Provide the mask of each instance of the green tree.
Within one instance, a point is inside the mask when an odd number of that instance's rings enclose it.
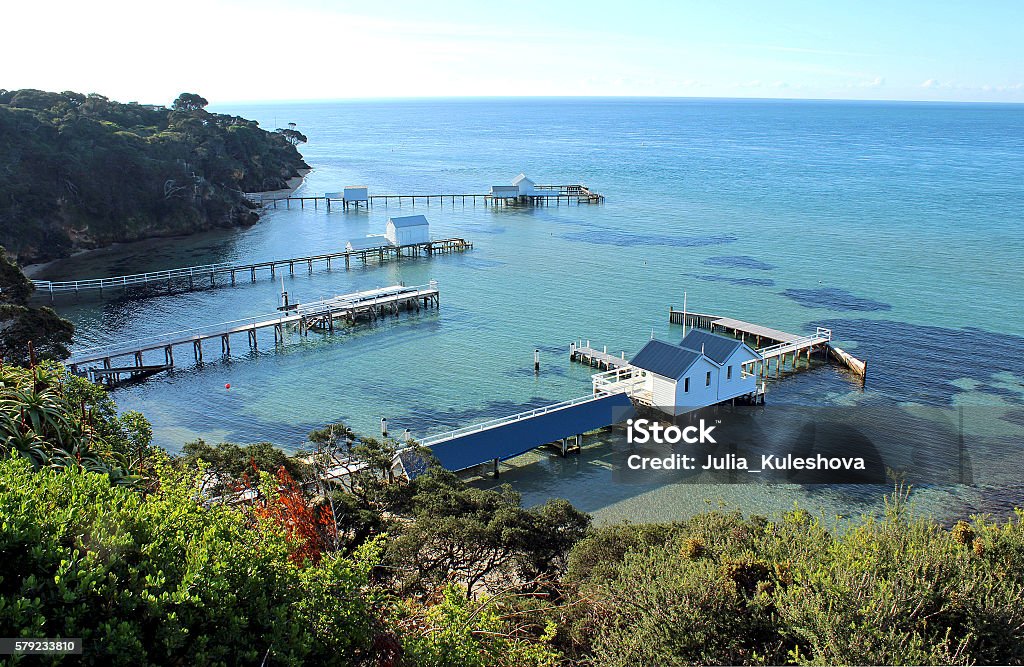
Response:
[[[454,474],[432,465],[427,472],[414,480],[410,511],[413,521],[405,525],[401,533],[389,542],[389,553],[405,574],[399,582],[402,590],[424,592],[452,582],[463,584],[470,596],[479,584],[506,585],[512,580],[527,584],[530,578],[559,573],[571,547],[584,534],[590,518],[563,501],[553,501],[537,509],[522,509],[519,495],[505,484],[497,490],[486,490],[468,486]]]
[[[309,464],[289,455],[269,442],[261,442],[244,445],[223,442],[213,446],[198,438],[198,440],[184,444],[179,462],[190,469],[202,468],[204,472],[204,491],[213,496],[219,496],[240,490],[243,486],[255,486],[260,472],[275,474],[283,467],[295,480],[304,481],[311,479],[312,469]]]
[[[207,100],[198,94],[185,92],[179,95],[174,101],[171,108],[176,111],[194,112],[203,110],[209,104]]]
[[[63,257],[77,248],[91,248],[158,235],[183,234],[212,228],[254,224],[259,216],[242,192],[279,189],[307,166],[291,140],[278,133],[261,130],[256,122],[232,115],[207,112],[205,99],[193,93],[182,93],[171,108],[113,101],[100,95],[19,90],[0,92],[0,173],[0,242],[23,262]]]
[[[307,142],[308,138],[303,134],[297,130],[292,128],[279,128],[274,131],[278,133],[282,136],[293,146]]]

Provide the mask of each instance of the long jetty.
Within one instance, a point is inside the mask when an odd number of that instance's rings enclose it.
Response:
[[[260,275],[267,275],[273,280],[279,272],[288,271],[289,275],[294,275],[297,267],[304,267],[311,274],[318,265],[331,270],[335,262],[344,262],[345,269],[350,269],[353,262],[361,262],[362,266],[372,261],[383,262],[396,259],[462,252],[473,248],[473,244],[465,239],[452,237],[421,243],[398,246],[388,245],[365,249],[327,253],[249,263],[219,263],[111,277],[69,281],[32,280],[37,295],[49,295],[52,299],[55,295],[109,290],[158,285],[166,285],[169,291],[175,283],[184,286],[191,290],[200,287],[216,287],[218,276],[233,287],[240,280],[255,283]]]
[[[342,295],[317,302],[297,305],[287,311],[178,331],[74,351],[65,364],[73,373],[113,384],[123,380],[148,376],[174,367],[174,347],[191,344],[195,362],[203,362],[204,342],[219,339],[222,355],[230,355],[232,336],[245,335],[250,350],[258,350],[258,332],[265,329],[273,329],[275,345],[284,344],[286,327],[296,328],[301,336],[312,330],[334,332],[338,321],[351,326],[360,320],[372,320],[406,311],[439,307],[439,291],[435,280],[426,285],[408,287],[398,285]],[[145,352],[163,351],[163,363],[145,363]],[[129,358],[128,365],[114,365],[114,360]]]
[[[294,203],[303,209],[308,201],[316,210],[322,202],[328,211],[340,204],[346,209],[351,205],[366,204],[370,206],[381,203],[387,208],[392,202],[401,206],[405,201],[415,207],[417,201],[429,207],[432,201],[443,207],[447,201],[452,206],[477,205],[478,202],[485,206],[539,205],[562,204],[604,203],[605,197],[582,184],[565,185],[535,185],[532,194],[509,196],[494,195],[487,193],[419,194],[395,194],[367,195],[366,200],[348,202],[338,193],[305,196],[246,193],[245,197],[255,204],[277,208],[280,202],[288,209]]]

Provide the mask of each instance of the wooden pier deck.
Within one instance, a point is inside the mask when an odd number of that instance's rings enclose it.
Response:
[[[140,339],[73,351],[65,365],[75,374],[86,376],[95,381],[119,382],[124,378],[135,378],[174,368],[174,347],[191,344],[196,363],[203,362],[203,342],[220,339],[222,355],[230,355],[232,336],[246,335],[249,349],[258,350],[258,331],[273,328],[275,345],[285,344],[285,327],[297,327],[300,336],[314,330],[334,332],[338,320],[350,326],[360,320],[372,320],[410,310],[439,307],[439,291],[435,280],[427,285],[408,287],[399,285],[342,295],[317,302],[297,305],[293,312],[260,315],[249,318],[152,336]],[[144,354],[163,351],[163,363],[145,363]],[[130,365],[113,366],[113,360],[128,357],[133,361]]]
[[[625,358],[625,351],[621,352],[619,357],[609,353],[606,345],[602,351],[591,347],[591,342],[587,339],[585,346],[581,340],[570,344],[570,360],[603,370],[610,370],[626,366],[628,362]]]
[[[311,275],[316,265],[331,270],[335,262],[344,262],[345,269],[350,269],[352,262],[359,262],[363,265],[373,261],[382,263],[391,259],[427,256],[467,251],[473,248],[473,243],[461,238],[453,237],[421,243],[398,246],[388,245],[359,250],[343,251],[250,263],[220,263],[113,277],[68,281],[32,280],[37,296],[49,295],[51,299],[56,295],[109,290],[165,284],[169,290],[176,284],[187,290],[217,287],[217,277],[223,277],[223,284],[234,286],[238,280],[255,282],[261,273],[274,280],[278,272],[287,270],[289,275],[294,275],[296,266],[304,266]]]
[[[264,195],[257,193],[247,193],[245,197],[254,203],[275,208],[281,203],[288,209],[294,202],[302,209],[309,201],[316,210],[322,202],[329,212],[340,203],[345,210],[354,205],[365,204],[371,206],[382,203],[387,208],[392,202],[400,206],[406,202],[415,207],[417,202],[430,207],[432,201],[443,207],[447,201],[452,206],[475,206],[478,202],[485,206],[541,205],[560,204],[594,204],[604,202],[605,196],[581,184],[534,186],[534,194],[509,197],[496,196],[486,193],[422,194],[396,194],[368,195],[367,200],[348,202],[342,198],[330,194],[303,196],[286,196]]]
[[[716,315],[678,311],[670,306],[670,322],[688,327],[702,328],[713,332],[718,331],[742,340],[755,349],[762,357],[757,370],[763,378],[771,372],[772,360],[775,360],[775,373],[778,377],[790,356],[789,367],[792,371],[798,368],[801,355],[805,354],[808,367],[813,353],[820,353],[833,358],[863,378],[866,376],[866,362],[858,359],[831,344],[832,331],[819,326],[814,334],[806,335],[795,334],[732,318]]]
[[[810,367],[812,354],[818,353],[837,361],[863,378],[866,374],[866,362],[858,359],[831,344],[832,333],[830,329],[818,327],[813,334],[806,335],[796,334],[733,318],[703,313],[683,312],[670,308],[670,322],[720,333],[740,339],[756,351],[760,358],[756,361],[750,362],[748,372],[764,377],[774,374],[778,378],[784,371],[791,372]],[[608,371],[631,368],[623,352],[620,358],[607,353],[607,346],[603,351],[592,348],[589,339],[585,345],[580,341],[570,344],[570,360]]]

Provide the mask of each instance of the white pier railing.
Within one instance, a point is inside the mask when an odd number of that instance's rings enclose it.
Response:
[[[595,394],[587,395],[566,401],[549,405],[508,416],[497,418],[460,428],[427,436],[416,441],[421,445],[428,447],[458,437],[535,417],[543,414],[597,400],[603,399],[613,392],[602,392]]]
[[[818,327],[815,334],[776,344],[757,350],[763,361],[764,360],[811,347],[817,345],[824,344],[830,342],[832,335],[832,330],[821,327]]]

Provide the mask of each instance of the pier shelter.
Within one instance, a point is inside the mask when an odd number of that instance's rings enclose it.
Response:
[[[388,241],[397,246],[425,243],[430,242],[429,224],[424,215],[413,215],[412,216],[390,217],[387,222],[385,235]]]
[[[343,200],[346,206],[353,203],[366,205],[368,202],[368,186],[362,185],[360,186],[345,186],[343,190]]]
[[[519,195],[519,190],[517,186],[511,185],[492,185],[490,188],[490,197],[497,199],[516,199]]]
[[[512,183],[517,189],[519,196],[532,196],[535,194],[534,189],[536,184],[523,173],[521,173],[513,179]]]

